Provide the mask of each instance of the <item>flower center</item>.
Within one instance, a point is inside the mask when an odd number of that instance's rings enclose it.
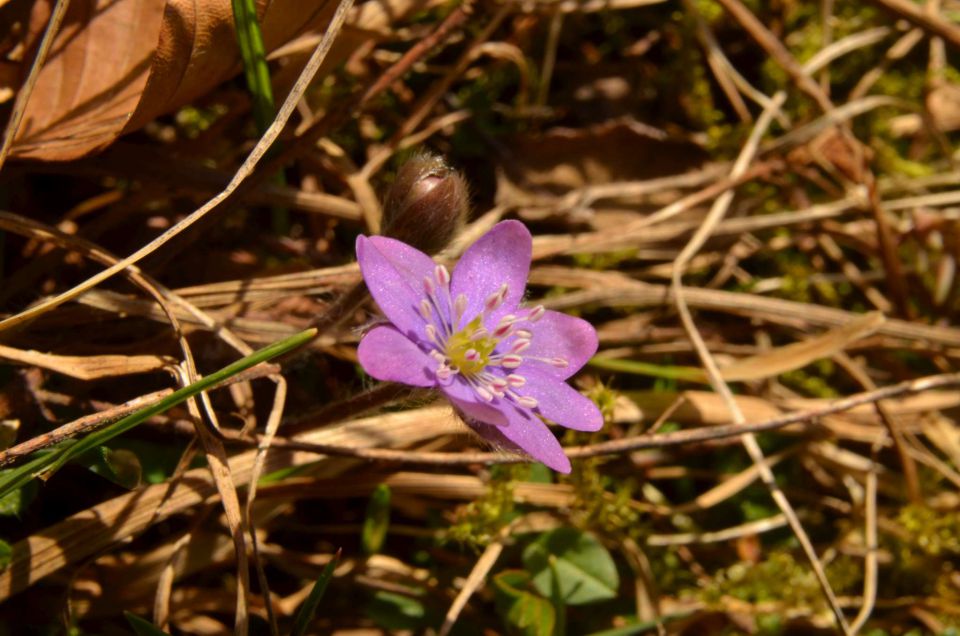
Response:
[[[526,378],[514,372],[527,358],[558,367],[566,367],[568,363],[563,357],[543,358],[531,356],[521,356],[531,345],[533,337],[533,325],[546,313],[542,305],[500,317],[492,331],[484,327],[490,315],[501,307],[508,295],[508,287],[506,283],[485,299],[481,311],[464,326],[460,328],[469,300],[463,293],[451,298],[450,275],[444,266],[437,265],[432,276],[425,277],[423,281],[424,296],[420,302],[419,311],[425,321],[424,333],[431,348],[429,354],[438,364],[435,374],[440,384],[447,384],[458,374],[483,401],[491,401],[495,398],[506,398],[520,406],[532,409],[537,407],[537,399],[516,392],[526,384]]]
[[[444,353],[450,365],[457,368],[463,375],[468,377],[476,375],[488,366],[491,357],[499,341],[489,335],[483,327],[482,316],[477,316],[461,330],[447,338]]]

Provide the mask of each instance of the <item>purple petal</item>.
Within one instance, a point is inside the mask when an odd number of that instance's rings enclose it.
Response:
[[[563,381],[549,375],[540,370],[524,367],[518,370],[526,379],[526,384],[516,392],[535,398],[538,403],[537,410],[546,418],[562,426],[575,430],[593,432],[601,429],[604,422],[599,408],[588,398],[584,396]]]
[[[358,236],[356,244],[356,253],[363,277],[371,294],[382,311],[400,332],[417,341],[423,340],[425,322],[419,311],[420,300],[425,296],[422,290],[422,279],[433,274],[434,264],[429,256],[399,241],[383,237],[370,237]]]
[[[571,465],[560,444],[554,435],[544,423],[530,412],[525,412],[510,405],[505,405],[503,411],[509,421],[507,426],[497,427],[496,431],[513,445],[532,457],[558,472],[567,473],[571,472]]]
[[[532,364],[543,373],[561,379],[569,378],[585,365],[598,349],[598,339],[594,327],[585,320],[549,310],[530,328],[533,334],[530,347],[522,354],[527,360],[521,368],[525,370]],[[554,358],[561,358],[567,361],[567,367],[559,367],[548,364],[537,364],[529,358],[542,358],[548,360]]]
[[[428,387],[437,385],[433,370],[438,364],[425,353],[412,341],[391,326],[378,326],[367,333],[361,341],[358,350],[359,362],[367,373],[378,380],[397,382],[413,386]]]
[[[505,400],[496,400],[490,403],[479,402],[475,393],[463,380],[457,380],[446,386],[441,387],[454,406],[466,415],[465,422],[480,436],[498,447],[528,455],[559,472],[569,473],[571,468],[569,460],[563,452],[562,447],[546,425],[537,417],[529,412],[524,412]]]
[[[518,221],[503,221],[495,226],[466,250],[452,274],[452,295],[455,299],[461,292],[469,300],[464,315],[468,321],[480,313],[487,298],[499,290],[502,284],[508,285],[508,292],[502,305],[490,314],[491,318],[487,322],[488,329],[502,316],[515,311],[524,294],[532,253],[532,238],[526,227]]]

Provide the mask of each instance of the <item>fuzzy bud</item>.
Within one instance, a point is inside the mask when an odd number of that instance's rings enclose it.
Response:
[[[383,234],[413,246],[428,254],[435,254],[444,248],[460,229],[466,218],[469,208],[469,196],[466,183],[462,176],[450,167],[439,157],[427,154],[418,154],[402,166],[387,194],[384,206]]]

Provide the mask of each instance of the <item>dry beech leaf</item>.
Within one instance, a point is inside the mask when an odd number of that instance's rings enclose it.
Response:
[[[48,160],[71,160],[101,149],[122,134],[138,128],[157,117],[194,100],[240,70],[238,45],[235,38],[230,0],[72,0],[67,16],[31,95],[22,126],[11,151],[14,157]],[[337,4],[332,0],[256,0],[267,50],[272,50],[305,31],[324,28]],[[30,15],[25,42],[34,44],[45,29],[53,4],[53,0],[37,0]]]
[[[832,329],[821,335],[803,341],[780,347],[768,352],[736,361],[719,369],[725,382],[758,380],[776,376],[786,372],[801,368],[818,360],[829,357],[843,350],[852,343],[873,333],[886,321],[880,312],[873,312],[851,320],[848,324]]]
[[[17,349],[0,344],[0,359],[38,367],[66,375],[81,380],[92,380],[100,378],[123,376],[157,371],[176,364],[176,360],[167,356],[151,355],[136,355],[130,356],[120,355],[64,356]]]

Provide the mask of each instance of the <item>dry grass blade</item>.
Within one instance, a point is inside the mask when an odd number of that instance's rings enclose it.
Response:
[[[167,356],[151,355],[114,355],[68,356],[43,353],[18,349],[0,344],[0,359],[14,362],[25,365],[32,365],[81,380],[93,380],[101,378],[124,376],[159,371],[176,364],[175,360]]]

